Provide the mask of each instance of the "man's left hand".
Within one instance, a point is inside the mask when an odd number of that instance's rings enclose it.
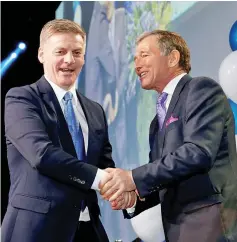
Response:
[[[115,200],[124,192],[126,192],[131,191],[136,189],[136,186],[133,180],[132,173],[131,171],[127,171],[119,168],[108,168],[104,170],[112,175],[112,179],[108,180],[109,181],[104,181],[100,183],[100,193],[104,199],[108,200],[111,202]]]
[[[119,197],[119,199],[121,195],[124,198],[118,201],[118,199],[115,200],[111,202],[111,206],[113,210],[120,210],[130,208],[134,206],[137,200],[137,196],[135,192],[133,191],[129,192],[126,192],[122,193]]]

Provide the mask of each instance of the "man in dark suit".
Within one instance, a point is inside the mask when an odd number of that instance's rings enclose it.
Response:
[[[41,31],[38,57],[44,68],[44,76],[35,83],[31,85],[11,89],[6,96],[5,120],[7,149],[11,183],[9,195],[9,202],[2,226],[2,242],[68,242],[77,241],[104,242],[109,240],[99,218],[100,212],[95,190],[98,190],[99,182],[109,176],[103,169],[115,166],[111,156],[112,149],[109,140],[106,118],[102,107],[97,103],[90,100],[75,90],[75,83],[84,63],[85,43],[85,33],[79,25],[69,20],[60,19],[48,22]],[[117,205],[128,202],[129,194],[116,201]]]
[[[157,101],[157,114],[151,123],[149,140],[150,144],[149,164],[144,165],[131,171],[125,171],[121,169],[107,169],[114,177],[101,182],[101,194],[112,201],[120,194],[125,191],[137,190],[139,198],[132,212],[130,209],[130,215],[125,212],[125,217],[130,218],[161,202],[162,219],[166,240],[170,242],[204,242],[237,241],[237,159],[234,132],[234,119],[229,103],[221,87],[212,79],[205,77],[199,77],[193,78],[188,74],[191,68],[190,63],[190,52],[182,37],[173,32],[157,30],[145,34],[138,39],[135,57],[135,64],[136,72],[140,79],[142,88],[150,90],[156,90],[159,94]]]

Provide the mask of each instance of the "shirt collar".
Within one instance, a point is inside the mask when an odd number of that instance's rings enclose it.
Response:
[[[67,91],[60,87],[58,85],[51,81],[45,76],[45,78],[49,83],[53,89],[57,98],[60,103],[61,103],[63,98],[66,93],[66,92],[70,91],[73,95],[73,102],[74,100],[77,105],[78,98],[77,100],[77,97],[75,85],[72,86],[70,90]]]
[[[183,73],[179,75],[172,79],[165,87],[163,91],[164,92],[168,93],[168,95],[173,95],[175,89],[177,85],[183,76],[187,74],[188,73]]]

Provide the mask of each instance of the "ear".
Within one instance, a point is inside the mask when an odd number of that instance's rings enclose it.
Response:
[[[43,64],[44,62],[44,56],[43,49],[40,47],[39,46],[38,53],[38,60],[41,61],[39,62]]]
[[[177,65],[179,62],[180,58],[180,54],[178,50],[173,50],[169,55],[169,59],[168,61],[169,67],[173,67]]]

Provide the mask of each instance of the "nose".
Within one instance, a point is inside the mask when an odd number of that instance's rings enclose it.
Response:
[[[137,74],[138,74],[142,67],[141,64],[141,62],[137,57],[134,62],[135,66],[135,70]]]
[[[141,72],[139,71],[143,68],[139,65],[135,64],[135,70],[137,74],[137,75]]]
[[[71,52],[67,52],[67,53],[64,57],[64,62],[69,63],[67,64],[75,63],[75,60],[73,54]]]

